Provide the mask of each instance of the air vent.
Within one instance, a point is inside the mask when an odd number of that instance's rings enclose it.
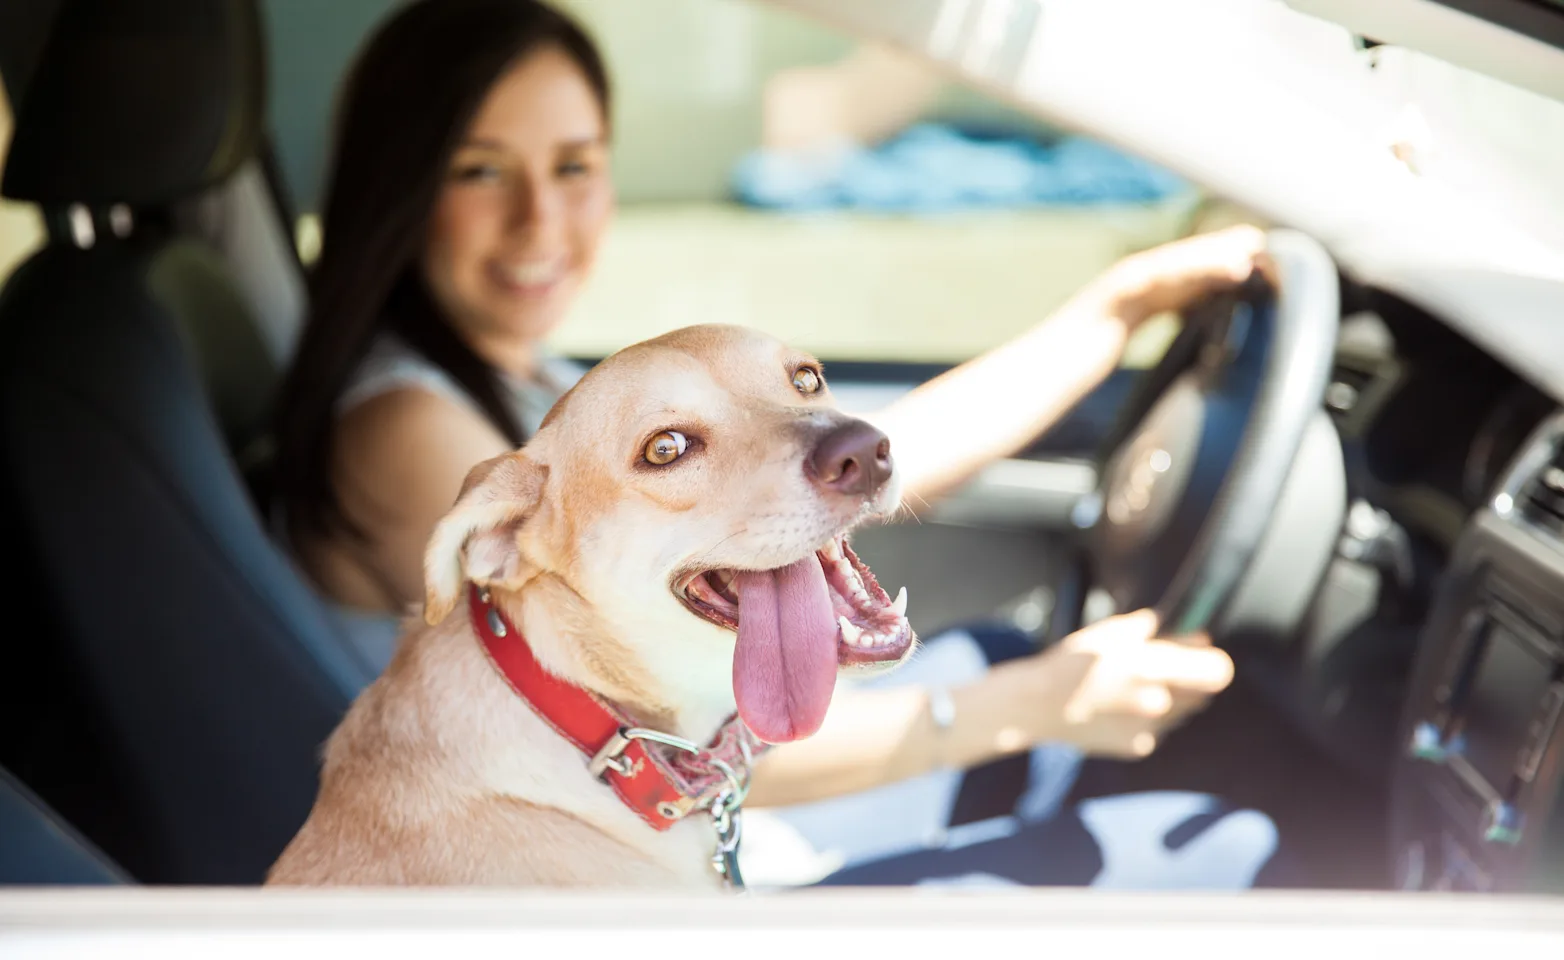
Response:
[[[1326,389],[1324,397],[1325,405],[1332,415],[1338,419],[1347,415],[1356,407],[1361,397],[1376,379],[1374,371],[1352,367],[1338,362],[1332,373],[1331,381]]]
[[[1564,538],[1564,450],[1556,450],[1548,462],[1525,483],[1521,490],[1517,505],[1520,516],[1529,522]]]
[[[1402,380],[1403,367],[1395,358],[1377,358],[1358,356],[1339,356],[1323,396],[1323,405],[1344,440],[1361,438],[1363,433],[1379,414]]]
[[[1493,510],[1501,517],[1517,522],[1558,545],[1564,545],[1564,410],[1545,419],[1532,433],[1508,467],[1500,484],[1500,489],[1491,502]]]

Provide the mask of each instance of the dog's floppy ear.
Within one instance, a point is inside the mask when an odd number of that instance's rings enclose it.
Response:
[[[537,573],[521,554],[519,535],[523,524],[538,509],[548,469],[516,451],[483,462],[470,470],[454,507],[438,524],[426,550],[424,562],[426,597],[424,616],[429,625],[438,624],[456,606],[466,582],[517,590]]]

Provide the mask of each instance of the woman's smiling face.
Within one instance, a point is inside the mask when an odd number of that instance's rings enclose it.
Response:
[[[547,47],[518,62],[495,82],[454,154],[433,213],[421,266],[428,288],[443,313],[476,352],[490,358],[515,355],[547,336],[561,321],[589,273],[614,208],[604,107],[582,70],[561,48]]]

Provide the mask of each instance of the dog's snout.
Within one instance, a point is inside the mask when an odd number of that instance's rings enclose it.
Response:
[[[851,495],[867,495],[877,490],[891,477],[892,469],[889,439],[878,429],[863,421],[852,420],[830,431],[818,440],[810,458],[811,474],[817,485],[829,491]]]

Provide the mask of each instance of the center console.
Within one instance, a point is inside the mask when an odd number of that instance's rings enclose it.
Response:
[[[1477,513],[1461,537],[1421,641],[1402,727],[1402,749],[1393,780],[1391,829],[1397,881],[1404,889],[1538,892],[1564,889],[1564,811],[1560,810],[1560,782],[1564,777],[1564,580],[1564,414],[1546,420],[1522,448],[1487,507]]]

